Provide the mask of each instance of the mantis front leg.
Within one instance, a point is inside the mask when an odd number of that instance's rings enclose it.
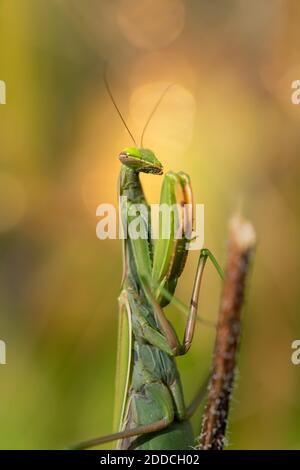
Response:
[[[160,212],[159,238],[154,245],[154,256],[151,277],[149,268],[151,263],[146,245],[144,240],[132,240],[131,243],[133,255],[137,265],[137,275],[146,296],[153,309],[161,331],[167,343],[166,347],[171,350],[172,355],[183,355],[189,350],[193,338],[197,316],[198,302],[203,273],[208,257],[218,272],[223,279],[223,273],[221,268],[212,253],[207,249],[201,249],[189,308],[184,308],[188,316],[183,340],[181,344],[174,330],[167,319],[162,308],[172,301],[177,304],[181,303],[174,299],[173,295],[179,278],[184,268],[188,252],[187,243],[192,234],[193,214],[192,210],[186,211],[186,207],[192,208],[193,204],[192,190],[189,176],[182,172],[178,173],[169,172],[165,176],[161,192],[160,207],[166,205],[172,209],[169,213],[170,232],[168,239],[164,235],[163,219]],[[178,204],[176,194],[179,187],[181,191],[181,196],[180,204]],[[182,235],[178,240],[176,236],[179,228]]]

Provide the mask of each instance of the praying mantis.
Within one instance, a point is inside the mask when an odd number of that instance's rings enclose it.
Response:
[[[169,171],[164,177],[161,189],[160,204],[178,208],[171,216],[170,236],[166,238],[162,236],[163,228],[160,223],[158,240],[151,239],[150,219],[140,218],[148,235],[146,238],[129,236],[123,240],[123,276],[119,301],[119,328],[117,372],[115,433],[86,441],[75,447],[77,449],[89,448],[111,441],[117,441],[117,449],[168,450],[178,450],[191,449],[196,442],[190,420],[205,393],[207,382],[200,389],[195,398],[189,406],[185,406],[182,385],[175,358],[187,353],[192,343],[197,319],[197,309],[201,283],[206,262],[209,258],[223,279],[223,272],[212,253],[207,249],[201,249],[189,307],[185,307],[174,295],[178,280],[184,269],[188,253],[188,245],[191,240],[194,213],[185,211],[185,206],[193,207],[193,198],[190,178],[186,173]],[[143,147],[143,135],[154,113],[167,90],[161,96],[149,117],[142,133],[141,144],[137,145],[114,99],[106,79],[105,80],[107,91],[121,119],[134,143],[134,147],[128,147],[119,154],[121,166],[119,178],[119,196],[127,199],[127,207],[121,207],[121,223],[126,227],[133,217],[131,209],[134,205],[143,205],[148,215],[150,210],[146,200],[140,178],[140,173],[163,175],[163,166],[152,151]],[[174,328],[165,315],[164,308],[171,302],[187,315],[183,340],[180,341]],[[182,228],[182,238],[176,238],[178,226]]]

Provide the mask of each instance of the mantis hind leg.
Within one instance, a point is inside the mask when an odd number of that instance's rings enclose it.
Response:
[[[184,310],[188,317],[187,318],[183,341],[181,345],[174,331],[167,320],[164,312],[157,300],[151,288],[151,283],[150,279],[144,279],[144,285],[147,296],[151,303],[161,329],[174,355],[184,355],[190,348],[193,338],[197,318],[198,302],[204,269],[208,258],[210,259],[217,270],[221,278],[223,279],[223,272],[212,253],[207,249],[202,249],[200,253],[199,260],[196,272],[192,294],[189,308],[185,307],[184,304],[177,300],[173,302],[180,306],[181,311]],[[174,301],[173,296],[174,295],[167,293],[163,287],[157,286],[162,291],[164,296],[170,296],[170,302]]]
[[[128,449],[132,441],[132,437],[151,434],[162,430],[168,427],[174,421],[174,413],[172,397],[167,387],[162,383],[149,383],[141,390],[133,393],[130,401],[131,405],[130,415],[127,421],[128,428],[116,433],[91,439],[74,446],[72,450],[81,450],[97,446],[109,442],[119,440],[123,441],[118,448],[123,449]]]
[[[211,374],[208,374],[206,378],[197,391],[195,396],[190,404],[186,408],[184,401],[182,386],[179,376],[175,379],[173,383],[169,385],[169,388],[173,398],[176,412],[176,416],[179,421],[189,420],[195,412],[207,393],[207,389]]]
[[[210,378],[211,378],[211,374],[208,374],[208,375],[205,380],[201,385],[192,401],[186,409],[186,419],[190,419],[196,411],[204,398],[207,392],[207,390]]]
[[[155,432],[165,428],[169,423],[164,419],[162,419],[143,426],[138,426],[134,428],[125,430],[120,432],[94,438],[80,443],[70,448],[72,450],[82,450],[98,446],[105,443],[127,438],[144,434],[149,433]]]

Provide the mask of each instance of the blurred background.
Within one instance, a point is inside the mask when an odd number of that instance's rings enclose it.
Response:
[[[7,84],[7,104],[0,106],[0,337],[7,344],[7,365],[0,366],[0,449],[64,448],[72,443],[112,431],[114,381],[117,344],[118,297],[121,278],[121,241],[96,239],[96,208],[100,203],[117,203],[116,187],[119,169],[118,153],[131,142],[105,91],[102,76],[105,62],[115,97],[134,135],[138,137],[153,105],[166,85],[174,83],[149,126],[143,143],[154,151],[166,170],[183,170],[191,175],[196,202],[205,204],[205,243],[221,262],[225,261],[228,218],[241,205],[244,214],[253,221],[259,240],[244,322],[238,379],[231,410],[228,442],[231,449],[279,449],[300,448],[300,368],[291,364],[291,342],[300,338],[299,241],[299,195],[300,107],[291,103],[291,82],[300,78],[300,3],[296,0],[228,0],[224,1],[200,0],[47,0],[0,0],[0,78]],[[190,400],[209,367],[214,338],[213,329],[199,325],[190,354],[177,362],[183,377],[186,400]],[[213,320],[217,315],[221,285],[213,269],[208,267],[202,293],[200,315]],[[188,302],[198,255],[192,252],[177,291],[178,298]],[[157,202],[162,178],[144,174],[143,181],[150,202]],[[167,308],[169,317],[181,332],[184,321],[172,306]],[[194,417],[195,429],[199,428],[200,414]]]

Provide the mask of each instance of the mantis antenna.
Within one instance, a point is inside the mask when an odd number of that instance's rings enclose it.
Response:
[[[140,146],[143,147],[143,140],[145,133],[146,130],[153,116],[158,108],[164,97],[168,91],[174,84],[172,83],[170,83],[162,93],[153,109],[152,110],[145,124],[141,135]]]
[[[106,90],[118,114],[127,131],[134,143],[137,148],[137,146],[136,141],[127,124],[119,108],[118,107],[114,98],[107,79],[106,71],[105,70],[103,77]]]

